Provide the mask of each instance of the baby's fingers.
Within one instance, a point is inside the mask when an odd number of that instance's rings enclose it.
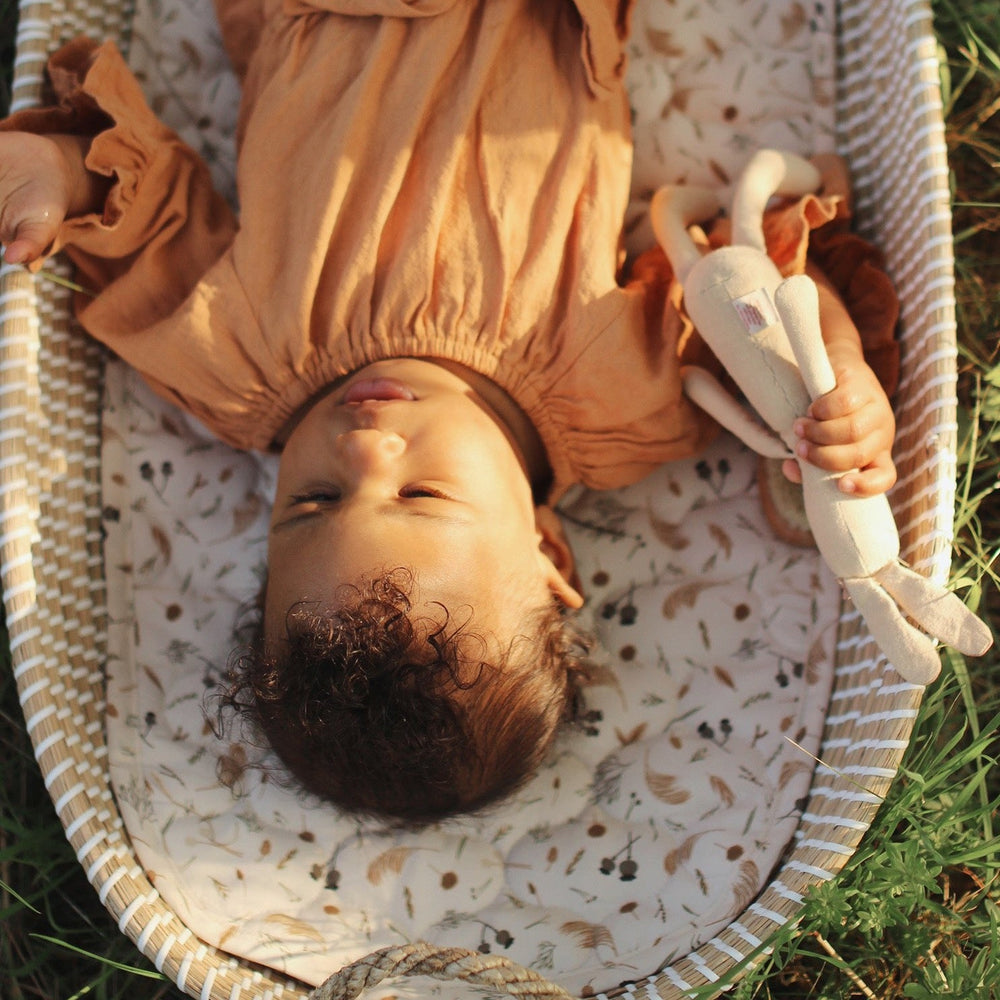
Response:
[[[895,432],[895,423],[891,410],[886,406],[871,403],[837,418],[819,420],[808,417],[799,418],[794,425],[794,433],[804,441],[817,446],[844,446],[854,444],[867,449],[867,455],[859,453],[859,459],[870,458],[876,451],[891,447]]]
[[[895,484],[897,476],[896,469],[889,452],[883,452],[870,464],[865,468],[850,472],[841,477],[838,485],[842,492],[861,497],[869,497],[887,492]]]
[[[839,444],[819,444],[806,438],[799,441],[795,449],[797,457],[823,470],[833,472],[846,472],[856,469],[863,469],[870,465],[886,448],[883,438],[879,435]]]
[[[3,259],[9,264],[28,264],[39,257],[55,236],[56,227],[51,224],[47,216],[41,220],[24,222],[16,228],[11,239],[5,241]]]

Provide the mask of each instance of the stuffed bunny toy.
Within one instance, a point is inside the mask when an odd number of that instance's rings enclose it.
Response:
[[[762,224],[763,211],[771,195],[800,196],[818,189],[821,175],[806,159],[772,150],[762,150],[751,159],[736,186],[732,210],[733,243],[704,255],[690,237],[687,226],[714,218],[721,208],[713,190],[690,187],[662,188],[650,204],[654,230],[684,290],[685,306],[696,328],[773,434],[756,422],[708,371],[688,366],[681,373],[688,396],[753,449],[772,458],[795,458],[793,425],[814,399],[834,388],[835,378],[821,337],[817,289],[810,277],[799,275],[784,279],[766,253]],[[936,678],[941,664],[932,636],[969,655],[982,655],[992,643],[991,631],[956,596],[899,562],[899,536],[886,496],[860,497],[840,492],[836,475],[799,461],[806,514],[819,551],[864,618],[870,632],[897,672],[909,682],[924,685]]]

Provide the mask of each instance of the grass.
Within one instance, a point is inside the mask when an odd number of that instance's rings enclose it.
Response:
[[[945,995],[977,1000],[1000,997],[1000,818],[1000,737],[1000,652],[970,663],[948,653],[942,679],[928,691],[902,771],[867,836],[839,879],[814,893],[800,922],[776,941],[774,954],[735,987],[739,1000],[839,1000],[853,997],[924,1000]],[[954,571],[982,612],[1000,623],[1000,581],[995,564],[1000,534],[1000,105],[1000,29],[994,0],[933,0],[941,51],[953,185],[960,349],[961,445]],[[182,995],[171,984],[158,978],[106,915],[67,845],[34,763],[9,670],[0,669],[0,748],[5,762],[0,786],[0,997],[4,1000],[125,1000],[172,1000]],[[0,66],[10,66],[16,15],[12,0],[0,0]],[[7,92],[0,82],[0,111]]]

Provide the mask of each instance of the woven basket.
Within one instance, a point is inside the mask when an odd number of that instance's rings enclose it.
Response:
[[[101,503],[99,458],[101,349],[74,330],[61,263],[34,279],[16,267],[0,270],[0,563],[15,673],[30,737],[49,792],[80,863],[122,932],[184,991],[207,1000],[308,996],[310,990],[204,945],[161,899],[133,853],[111,790],[103,731],[103,664],[106,616],[100,527]],[[949,569],[955,474],[955,349],[950,216],[936,54],[927,0],[840,0],[838,33],[838,143],[852,168],[860,229],[884,249],[902,301],[903,371],[896,409],[899,430],[895,454],[901,479],[892,497],[907,562],[941,582]],[[843,608],[838,638],[836,676],[818,768],[793,847],[777,875],[739,918],[697,951],[627,990],[632,996],[671,999],[740,974],[778,928],[798,915],[806,889],[835,875],[854,851],[892,781],[909,738],[922,692],[885,667],[856,612]],[[38,102],[45,58],[57,45],[79,33],[127,41],[129,10],[125,6],[88,6],[85,0],[56,0],[22,4],[14,94],[15,110]],[[509,991],[555,996],[556,987],[519,985],[527,974],[490,955],[439,953],[432,947],[413,946],[364,962],[324,988],[325,997],[344,997],[385,973],[429,971],[497,984],[510,977]]]

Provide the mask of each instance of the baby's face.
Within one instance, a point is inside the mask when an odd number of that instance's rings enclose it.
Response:
[[[474,630],[502,636],[515,632],[526,609],[538,607],[555,594],[573,607],[581,601],[566,581],[565,559],[553,549],[549,516],[538,517],[522,458],[504,424],[460,376],[430,361],[395,359],[366,366],[313,405],[290,433],[282,453],[269,537],[265,630],[269,637],[282,636],[286,613],[300,601],[335,607],[338,588],[401,566],[412,570],[416,581],[415,612],[434,615],[433,601],[446,605],[457,624],[474,611]]]

